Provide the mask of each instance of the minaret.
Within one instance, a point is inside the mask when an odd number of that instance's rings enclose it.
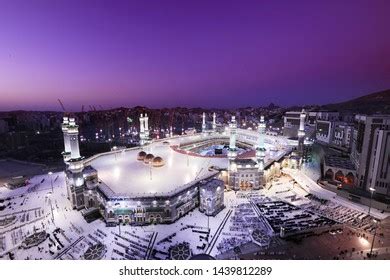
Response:
[[[145,141],[145,131],[144,118],[142,112],[139,118],[140,126],[140,144],[142,145],[146,144],[144,143]]]
[[[264,140],[265,134],[266,125],[264,121],[264,116],[261,116],[259,125],[258,126],[258,140],[256,148],[256,157],[258,165],[259,177],[259,187],[264,185],[264,168],[265,148]]]
[[[216,131],[216,114],[214,111],[213,115],[212,130],[214,134]]]
[[[144,126],[144,120],[142,112],[139,119],[140,125],[140,135],[141,133],[143,134],[145,129]]]
[[[78,136],[79,132],[74,118],[69,118],[69,123],[67,129],[67,134],[69,138],[70,154],[70,158],[67,163],[68,163],[66,171],[66,180],[68,197],[71,202],[72,208],[77,209],[81,209],[85,207],[84,198],[84,179],[83,175],[84,165],[83,158],[80,156]]]
[[[306,114],[304,109],[302,109],[302,111],[300,115],[300,123],[298,133],[298,152],[301,157],[303,156],[304,151],[304,147],[305,129],[305,122]]]
[[[68,117],[63,117],[62,129],[64,141],[64,150],[62,154],[65,162],[66,162],[70,159],[71,149],[70,142],[70,138],[68,132],[69,121]]]
[[[206,133],[206,116],[205,112],[203,112],[202,117],[202,132],[204,136]]]
[[[146,113],[145,112],[144,121],[144,126],[145,134],[145,138],[148,142],[149,138],[149,130],[148,121],[148,117]]]
[[[70,147],[70,154],[71,152],[70,159],[73,160],[77,160],[81,158],[79,148],[79,142],[78,137],[79,133],[78,129],[78,125],[76,125],[75,120],[74,118],[69,118],[69,122],[67,134],[68,134]]]
[[[238,185],[236,173],[237,171],[237,167],[235,163],[235,159],[237,155],[236,142],[237,127],[237,123],[235,117],[236,116],[232,116],[231,121],[229,125],[230,138],[229,142],[228,161],[229,159],[228,170],[228,183],[233,189],[238,190]]]
[[[229,159],[233,159],[237,156],[236,141],[237,127],[237,123],[235,117],[236,116],[232,116],[231,122],[229,125],[230,129],[230,133],[229,150],[228,155]]]
[[[141,114],[139,119],[140,123],[140,143],[141,145],[145,145],[149,143],[149,134],[148,117],[146,113],[144,114],[146,115]]]

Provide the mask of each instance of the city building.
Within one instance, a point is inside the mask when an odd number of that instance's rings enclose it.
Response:
[[[8,122],[6,120],[0,119],[0,134],[2,134],[7,133],[9,129],[8,124]]]
[[[298,136],[297,133],[300,123],[300,118],[301,112],[297,111],[289,111],[285,113],[283,117],[283,135],[287,137],[296,137]]]
[[[224,185],[223,181],[216,179],[212,179],[201,185],[199,193],[200,199],[199,210],[204,213],[208,216],[214,216],[220,212],[224,207]]]
[[[326,144],[331,144],[333,141],[334,124],[332,121],[324,120],[317,120],[316,123],[316,140],[321,143]]]
[[[334,122],[333,127],[333,136],[331,142],[332,145],[338,147],[347,151],[350,150],[351,146],[352,137],[353,129],[353,125],[352,123],[340,122]]]
[[[351,159],[355,166],[357,179],[356,186],[366,191],[375,190],[376,195],[381,195],[390,196],[390,116],[376,116],[356,115],[355,119],[352,144]]]

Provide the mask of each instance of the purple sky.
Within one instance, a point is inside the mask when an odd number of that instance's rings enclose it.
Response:
[[[376,91],[390,88],[390,0],[302,1],[168,1],[102,1],[90,0],[38,1],[0,0],[0,110],[27,109],[60,109],[56,99],[60,97],[68,110],[81,110],[81,105],[100,105],[107,107],[145,105],[151,107],[195,106],[228,108],[242,106],[256,106],[267,105],[271,102],[285,106],[289,105],[338,102]]]

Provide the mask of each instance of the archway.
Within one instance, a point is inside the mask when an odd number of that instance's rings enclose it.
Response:
[[[338,182],[343,182],[344,180],[344,175],[342,171],[340,170],[336,172],[335,176],[335,180],[340,181]]]
[[[333,180],[334,178],[334,174],[333,170],[329,168],[326,172],[325,175],[325,179],[329,180]]]
[[[252,189],[253,185],[253,183],[251,181],[243,180],[241,181],[240,182],[240,190],[245,190]]]
[[[354,185],[354,181],[355,177],[353,173],[351,172],[350,172],[345,176],[344,181],[344,183],[350,185]]]

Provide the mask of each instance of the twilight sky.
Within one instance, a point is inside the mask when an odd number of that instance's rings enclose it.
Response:
[[[145,105],[151,107],[197,106],[229,108],[241,106],[256,106],[267,105],[271,102],[285,106],[316,103],[321,104],[341,101],[376,91],[390,88],[390,0],[287,1],[243,0],[239,1],[165,0],[146,1],[48,0],[0,0],[0,110],[29,109],[60,109],[56,99],[60,97],[68,110],[81,110],[81,104],[107,107]]]

